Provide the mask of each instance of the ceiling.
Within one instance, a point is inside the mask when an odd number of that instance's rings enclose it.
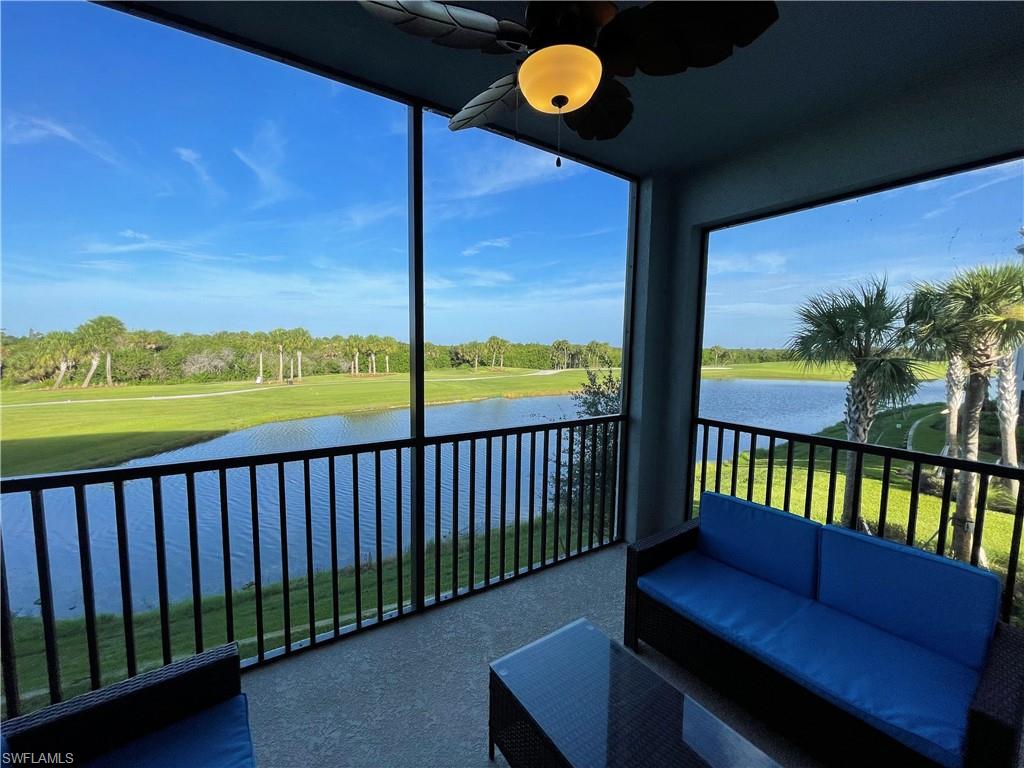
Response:
[[[623,81],[634,95],[634,120],[615,140],[591,143],[562,130],[563,152],[594,164],[634,176],[703,166],[821,122],[868,112],[872,106],[976,66],[1024,69],[1024,3],[948,2],[848,3],[781,2],[779,21],[754,43],[715,67],[657,79],[639,74]],[[514,70],[514,57],[449,49],[409,36],[370,16],[355,2],[239,2],[109,3],[115,7],[390,95],[416,101],[450,114],[492,82]],[[518,128],[523,138],[547,146],[555,144],[555,120],[522,108]],[[459,2],[499,17],[522,20],[525,2]],[[509,132],[516,126],[510,114],[498,126]],[[1020,104],[1024,94],[1006,94],[1008,104]]]

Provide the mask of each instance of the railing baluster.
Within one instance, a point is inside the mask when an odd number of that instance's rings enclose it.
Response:
[[[40,613],[42,619],[49,691],[51,703],[56,703],[62,700],[53,600],[43,496],[41,490],[34,490],[30,493],[31,501],[40,601]],[[128,643],[128,637],[126,633],[126,648]]]
[[[945,555],[946,551],[946,546],[953,481],[955,472],[950,468],[946,468],[944,474],[943,488],[940,511],[940,517],[939,528],[937,538],[936,550],[938,554]]]
[[[735,497],[737,493],[738,467],[739,463],[740,439],[740,430],[733,430],[733,440],[732,461],[731,476],[730,495]]]
[[[515,512],[514,516],[515,524],[513,539],[514,543],[513,552],[513,572],[518,575],[520,567],[520,539],[521,517],[521,485],[522,463],[522,433],[517,433],[515,441],[515,475],[514,496]]]
[[[887,513],[891,472],[891,457],[885,455],[883,463],[882,483],[879,510],[877,537],[885,539]]]
[[[359,475],[359,455],[353,451],[351,455],[353,526],[354,583],[354,606],[356,627],[361,629],[363,616],[362,605],[362,582],[361,578],[362,564],[360,536],[361,532],[359,514],[360,498]]]
[[[251,516],[253,559],[257,653],[259,662],[263,661],[265,657],[264,620],[263,611],[262,578],[260,540],[259,505],[256,465],[249,465],[249,483]],[[154,477],[154,491],[159,488],[158,479]]]
[[[813,487],[815,475],[815,463],[817,446],[812,440],[808,444],[808,461],[806,478],[805,501],[805,506],[804,517],[809,520],[812,517],[813,507]]]
[[[484,582],[485,586],[490,584],[491,565],[492,493],[492,477],[493,473],[492,450],[493,438],[487,436],[485,450],[485,510],[484,525],[485,529],[484,546]]]
[[[308,618],[310,637],[310,646],[316,646],[316,610],[314,576],[313,548],[311,488],[310,467],[309,459],[304,459],[303,464],[303,476],[305,528]]]
[[[560,530],[560,514],[561,488],[562,482],[561,475],[562,461],[561,463],[562,449],[562,428],[556,429],[556,436],[555,473],[554,478],[555,482],[554,495],[554,521],[553,530],[554,536],[553,543],[553,554],[552,563],[557,562],[558,558],[561,531]]]
[[[600,490],[599,537],[598,536],[599,545],[605,544],[607,539],[605,527],[606,513],[606,495],[609,476],[608,471],[608,424],[606,421],[602,426],[601,446],[602,450],[602,465]]]
[[[172,660],[170,618],[165,531],[162,498],[162,486],[160,476],[153,476],[151,480],[151,490],[154,520],[154,532],[159,606],[161,630],[161,643],[163,664],[170,664]]]
[[[852,507],[850,525],[850,529],[856,529],[860,518],[862,485],[863,457],[863,451],[855,451],[855,463],[851,504]]]
[[[724,431],[722,427],[718,425],[716,439],[715,484],[715,492],[720,494],[721,488],[722,470],[724,443]]]
[[[706,487],[709,441],[709,428],[706,424],[702,426],[702,442],[701,465],[700,492],[702,496],[706,489]]]
[[[580,453],[578,470],[579,480],[579,508],[577,522],[577,555],[583,551],[583,522],[585,499],[586,460],[587,456],[586,425],[582,425],[580,429],[579,441]]]
[[[529,494],[528,513],[528,547],[527,569],[533,571],[534,563],[534,522],[535,504],[536,484],[535,480],[536,462],[536,432],[530,431],[529,476],[529,483],[528,490]]]
[[[223,569],[225,596],[225,608],[226,638],[229,643],[234,641],[233,593],[232,586],[231,557],[228,496],[226,469],[222,468],[218,472],[219,480]]]
[[[565,553],[567,558],[571,553],[572,517],[574,509],[574,487],[573,478],[575,443],[575,430],[572,426],[567,429],[569,434],[568,447],[567,476],[567,508],[565,516],[566,530]]]
[[[192,600],[194,635],[194,647],[196,653],[200,653],[204,650],[203,637],[202,614],[202,591],[199,556],[198,524],[197,515],[194,473],[188,472],[186,476],[186,494],[192,593]],[[116,502],[117,491],[115,485],[115,506]]]
[[[134,677],[137,672],[136,653],[134,637],[134,622],[127,526],[123,482],[115,480],[113,487],[116,534],[118,543],[119,567],[121,582],[122,615],[126,657],[127,677]],[[51,596],[50,620],[53,621]],[[199,640],[201,652],[201,634]],[[49,582],[49,573],[46,578]],[[40,506],[42,500],[40,495]]]
[[[376,568],[376,587],[377,621],[382,623],[384,614],[383,607],[383,563],[382,536],[383,516],[381,492],[382,487],[381,468],[381,451],[377,449],[374,453],[375,485],[375,546]]]
[[[787,453],[785,469],[784,494],[783,510],[789,512],[791,505],[793,468],[795,448],[794,441],[790,439],[787,442]]]
[[[286,655],[291,653],[290,590],[287,535],[287,515],[286,492],[284,462],[277,462],[278,491],[279,501],[280,551],[282,570],[282,605],[283,617],[284,651]]]
[[[543,435],[543,446],[541,512],[541,527],[540,540],[541,562],[542,566],[546,564],[547,556],[547,538],[548,504],[547,500],[548,494],[548,468],[550,445],[550,430],[545,427]]]
[[[595,506],[596,496],[596,472],[598,448],[597,435],[597,426],[595,423],[591,428],[590,453],[590,476],[589,499],[588,542],[588,550],[593,549],[594,545]],[[584,426],[584,435],[586,430]]]
[[[398,615],[403,615],[404,611],[403,576],[403,495],[402,448],[395,448],[396,483],[396,586],[397,608]]]
[[[441,553],[443,540],[442,529],[442,448],[439,441],[435,444],[434,471],[434,583],[435,605],[441,601],[441,566],[442,560]]]
[[[476,465],[477,443],[476,439],[470,439],[469,468],[468,539],[468,558],[467,567],[468,571],[467,588],[471,593],[475,588],[475,565],[476,549],[475,545],[476,531],[476,478],[477,470]]]
[[[916,532],[916,526],[919,502],[919,491],[921,472],[921,466],[920,462],[915,461],[912,468],[911,490],[906,537],[906,545],[913,546],[915,542]]]
[[[773,434],[769,439],[769,444],[767,458],[767,470],[765,496],[765,506],[771,506],[772,502],[772,493],[774,466],[776,442],[776,438]]]
[[[752,432],[750,437],[749,448],[748,468],[747,489],[747,501],[753,501],[753,491],[755,479],[755,467],[757,439],[758,435],[757,432]]]
[[[3,547],[2,536],[0,536],[0,653],[2,657],[4,698],[7,718],[17,717],[20,713],[20,701],[17,678],[16,661],[14,647],[13,624],[10,609],[10,602],[6,571],[6,560]]]
[[[837,452],[834,446],[831,450],[829,474],[829,480],[826,521],[828,525],[833,523],[834,513],[837,469]]]
[[[328,475],[328,495],[329,529],[331,552],[332,613],[334,637],[338,637],[340,633],[340,607],[338,549],[337,524],[337,501],[335,456],[327,457]],[[399,566],[401,561],[399,556]]]
[[[621,538],[624,527],[625,510],[620,501],[617,493],[620,467],[618,450],[620,429],[622,422],[616,421],[612,429],[612,444],[613,468],[611,474],[611,495],[612,510],[615,514],[610,514],[612,533],[612,538],[616,540]]]
[[[500,526],[499,549],[499,580],[504,582],[506,571],[506,536],[507,514],[507,447],[507,435],[503,435],[501,441],[501,462],[500,467],[501,471],[500,484]]]
[[[452,495],[451,529],[452,549],[452,597],[457,596],[459,591],[459,526],[458,522],[459,500],[459,476],[460,462],[459,441],[455,441],[452,445],[452,476],[453,480]]]
[[[979,475],[979,484],[975,520],[971,550],[971,565],[978,565],[980,554],[982,548],[986,506],[989,482],[989,475],[982,472]]]
[[[1021,548],[1022,528],[1024,524],[1024,483],[1018,483],[1018,492],[1015,510],[1010,550],[1007,566],[1006,578],[1002,595],[1001,616],[1003,621],[1010,622],[1016,584],[1016,576]]]
[[[101,686],[101,678],[99,656],[97,642],[95,608],[95,597],[91,553],[91,548],[85,487],[79,484],[74,486],[74,491],[80,566],[83,592],[83,609],[84,613],[91,689],[95,690]]]

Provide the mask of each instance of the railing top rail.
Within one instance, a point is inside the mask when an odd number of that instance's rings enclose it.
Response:
[[[414,447],[417,443],[412,437],[393,440],[311,449],[139,466],[22,476],[0,479],[0,494],[19,493],[108,483],[241,468],[256,467],[298,461],[339,457]],[[445,444],[505,435],[522,434],[550,429],[566,428],[619,421],[624,418],[621,414],[609,415],[515,427],[431,436],[422,441],[423,445]]]
[[[701,425],[749,433],[756,433],[762,437],[775,437],[794,442],[801,442],[829,448],[865,453],[885,458],[915,462],[951,469],[985,474],[989,476],[1018,480],[1024,480],[1024,469],[1020,468],[944,456],[899,448],[866,443],[861,443],[818,435],[810,435],[763,427],[698,417],[696,422]]]

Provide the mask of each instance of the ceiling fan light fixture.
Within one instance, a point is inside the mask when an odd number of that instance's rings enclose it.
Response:
[[[523,95],[531,107],[541,112],[551,114],[564,114],[583,107],[594,95],[602,76],[602,64],[595,52],[582,46],[570,44],[558,44],[539,49],[530,55],[521,65],[518,74],[518,83]]]

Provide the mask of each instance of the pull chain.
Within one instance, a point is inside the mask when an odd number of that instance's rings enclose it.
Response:
[[[562,164],[560,156],[560,131],[562,119],[561,116],[561,106],[558,107],[556,138],[556,147],[557,151],[555,167],[561,167]]]

